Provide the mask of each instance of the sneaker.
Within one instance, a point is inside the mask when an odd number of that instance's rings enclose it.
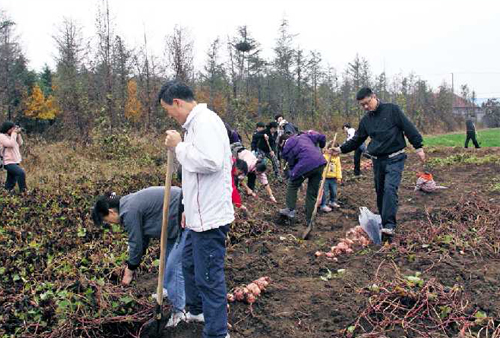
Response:
[[[332,208],[340,208],[340,205],[339,204],[335,202],[331,202],[330,204],[329,202],[329,206]]]
[[[288,208],[284,208],[286,209],[280,209],[279,212],[280,214],[289,218],[295,218],[295,210],[291,210]]]
[[[168,296],[168,292],[166,288],[163,288],[163,298],[167,298]],[[157,293],[153,293],[151,296],[152,298],[156,300],[157,298]]]
[[[327,213],[332,211],[332,210],[329,206],[325,205],[323,206],[321,206],[320,210],[323,212]]]
[[[382,228],[381,230],[382,234],[385,234],[387,236],[394,236],[395,234],[395,229],[389,228]]]
[[[194,315],[189,312],[185,315],[186,321],[187,322],[196,322],[203,323],[205,322],[203,313],[197,314],[199,315]]]
[[[174,312],[169,319],[165,327],[167,328],[171,328],[175,327],[182,321],[187,321],[185,312],[183,311],[179,311],[181,312]]]

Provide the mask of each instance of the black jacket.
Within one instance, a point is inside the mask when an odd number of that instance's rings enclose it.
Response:
[[[423,148],[423,140],[421,135],[413,124],[403,113],[397,105],[390,103],[380,103],[375,111],[366,113],[360,121],[359,127],[354,136],[354,137],[341,146],[342,153],[347,153],[357,149],[369,136],[371,140],[367,148],[367,152],[375,157],[389,155],[405,148],[406,144],[404,136],[406,136],[415,149]]]
[[[475,127],[473,121],[471,119],[467,119],[466,122],[466,131],[471,133],[475,133]]]
[[[265,129],[265,130],[259,132],[255,132],[253,135],[251,145],[251,149],[252,151],[256,151],[257,149],[261,150],[265,153],[269,153],[271,150],[275,152],[276,142],[276,136],[278,135],[272,135],[269,129]],[[271,147],[271,149],[269,149],[268,145],[264,137],[264,135],[268,135],[269,139],[269,144]]]

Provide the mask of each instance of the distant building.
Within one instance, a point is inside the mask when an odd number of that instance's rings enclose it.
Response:
[[[454,93],[453,108],[452,112],[456,115],[459,115],[465,118],[469,117],[473,118],[476,122],[480,123],[484,120],[485,113],[482,107],[481,107],[469,100],[467,100],[455,94]]]

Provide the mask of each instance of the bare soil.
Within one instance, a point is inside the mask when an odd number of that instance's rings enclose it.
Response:
[[[349,229],[358,224],[358,207],[365,206],[376,213],[374,185],[371,170],[364,170],[362,178],[354,178],[351,170],[343,170],[344,179],[339,188],[340,208],[328,214],[319,214],[314,232],[308,241],[299,240],[304,227],[303,192],[299,200],[299,220],[293,225],[282,223],[276,210],[284,205],[286,185],[273,184],[279,204],[273,205],[263,198],[244,201],[252,213],[248,219],[238,218],[233,225],[227,252],[226,275],[228,290],[262,276],[270,276],[272,283],[251,308],[245,303],[231,303],[229,317],[231,338],[284,337],[341,337],[347,335],[345,330],[354,324],[359,315],[369,305],[369,298],[361,291],[377,280],[393,280],[396,274],[412,275],[420,271],[424,280],[434,279],[446,287],[459,286],[463,291],[463,298],[471,312],[481,310],[498,323],[500,316],[500,290],[497,283],[500,278],[500,254],[494,250],[482,251],[472,246],[468,249],[451,245],[442,245],[433,250],[427,247],[429,243],[420,242],[417,235],[423,234],[423,227],[431,221],[446,224],[446,212],[478,199],[491,210],[498,210],[500,192],[492,190],[492,182],[498,182],[500,170],[499,162],[479,165],[462,163],[432,168],[432,173],[437,184],[447,186],[447,190],[429,194],[414,191],[415,173],[420,169],[416,156],[410,153],[399,192],[398,231],[391,246],[371,246],[340,257],[337,263],[314,255],[317,250],[327,251],[341,239]],[[164,337],[201,337],[202,326],[183,323],[174,329],[164,330]],[[419,337],[416,333],[397,326],[389,326],[379,337]],[[444,148],[427,155],[431,157],[445,157],[465,151],[461,149]],[[451,326],[449,331],[426,332],[431,337],[459,336]],[[475,152],[475,156],[500,155],[500,149],[482,149]],[[334,272],[345,268],[345,272],[325,281],[320,278],[330,271]],[[352,156],[342,157],[344,167],[352,167]],[[150,292],[154,287],[154,281],[147,284],[138,283]],[[355,337],[363,333],[358,326]],[[364,328],[370,333],[370,325],[365,323]],[[491,222],[500,225],[496,219]],[[266,196],[262,190],[260,196]]]

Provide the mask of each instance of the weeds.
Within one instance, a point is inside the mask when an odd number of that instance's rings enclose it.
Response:
[[[450,287],[443,286],[434,278],[424,278],[419,272],[412,276],[404,276],[394,264],[393,271],[394,279],[388,280],[380,277],[377,272],[373,284],[358,291],[369,299],[365,309],[358,317],[344,332],[344,336],[351,337],[355,336],[366,337],[380,337],[392,331],[397,332],[403,331],[405,336],[432,337],[438,337],[441,333],[443,337],[474,335],[480,337],[482,333],[489,337],[500,337],[500,326],[495,326],[494,320],[485,313],[476,309],[471,308],[461,287],[457,285]]]
[[[442,158],[435,157],[428,160],[428,164],[432,166],[448,166],[458,164],[472,164],[481,165],[493,163],[494,164],[500,164],[500,156],[494,155],[488,155],[479,157],[473,154],[469,153],[461,153]]]

